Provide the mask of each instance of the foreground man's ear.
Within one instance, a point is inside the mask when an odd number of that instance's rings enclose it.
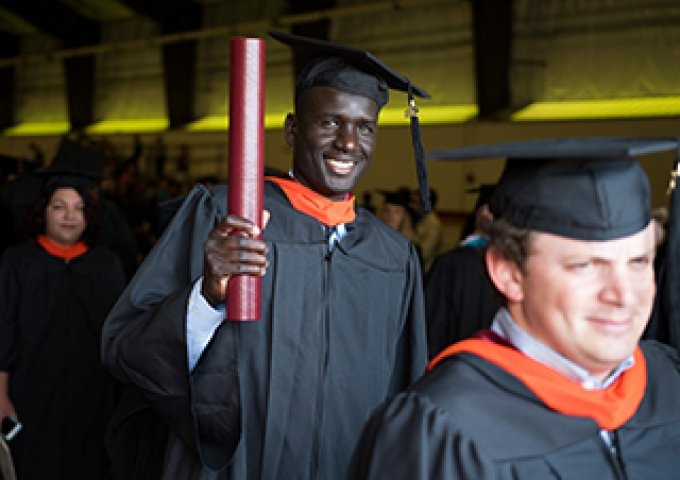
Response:
[[[514,262],[502,256],[493,248],[488,248],[485,254],[486,265],[489,276],[496,287],[507,299],[509,303],[519,302],[523,300],[523,274],[519,266]]]

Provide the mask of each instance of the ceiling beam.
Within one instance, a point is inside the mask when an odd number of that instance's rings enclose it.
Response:
[[[162,56],[164,87],[169,128],[181,127],[195,119],[194,111],[195,85],[197,58],[197,41],[193,39],[188,39],[179,42],[162,45]],[[179,33],[200,30],[202,22],[202,10],[200,6],[192,1],[180,0],[122,0],[125,5],[158,24],[162,33],[167,34]]]
[[[119,0],[129,8],[146,17],[152,20],[160,26],[162,33],[174,33],[195,30],[199,28],[202,22],[202,10],[201,6],[193,1],[181,0]]]
[[[0,108],[0,131],[13,126],[15,115],[15,66],[11,66],[0,67],[0,104],[3,108]],[[0,58],[13,57],[19,54],[19,40],[16,36],[0,32]]]
[[[29,22],[41,32],[59,40],[63,48],[75,48],[99,43],[101,34],[101,25],[79,14],[58,1],[45,2],[40,0],[3,0],[3,7]],[[95,64],[93,56],[68,58],[63,60],[68,116],[72,129],[78,129],[87,126],[94,120],[94,90]]]
[[[317,18],[291,25],[290,31],[294,34],[326,40],[330,40],[330,34],[331,20],[328,18]],[[295,16],[320,11],[332,11],[336,5],[336,0],[290,0],[286,2],[286,8],[285,13]],[[297,52],[293,52],[295,79],[310,59],[298,54]]]
[[[437,5],[442,4],[451,0],[400,0],[396,3],[392,1],[375,2],[310,11],[305,13],[285,14],[275,18],[259,19],[237,23],[237,29],[241,31],[259,31],[273,28],[277,29],[288,28],[318,20],[331,20],[361,15],[377,15],[384,12],[391,11],[398,7],[402,9]],[[234,35],[234,25],[225,25],[180,32],[154,35],[150,38],[122,41],[115,43],[88,45],[76,48],[61,49],[50,54],[53,58],[62,58],[95,55],[122,50],[148,48],[149,44],[158,44],[163,45],[181,42],[187,40],[202,40],[221,37],[228,38]],[[32,53],[13,58],[0,59],[0,66],[41,62],[45,61],[46,53]]]
[[[9,10],[37,28],[41,32],[60,40],[64,48],[70,48],[94,44],[100,42],[100,27],[98,23],[80,15],[63,4],[55,0],[48,1],[36,0],[3,0],[3,8]]]
[[[476,91],[478,110],[478,117],[483,120],[495,120],[505,118],[509,113],[511,101],[510,80],[510,67],[512,47],[513,0],[473,0],[472,4],[473,12],[473,20]]]

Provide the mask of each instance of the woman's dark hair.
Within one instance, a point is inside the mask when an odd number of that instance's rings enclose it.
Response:
[[[101,213],[101,206],[98,197],[92,188],[88,188],[85,184],[67,185],[56,183],[48,183],[42,190],[39,198],[36,200],[28,211],[24,224],[24,235],[26,239],[34,239],[39,235],[45,234],[46,222],[46,208],[51,198],[55,191],[61,188],[72,188],[82,197],[84,204],[84,216],[86,223],[86,227],[80,238],[84,243],[90,247],[96,246],[100,239]]]

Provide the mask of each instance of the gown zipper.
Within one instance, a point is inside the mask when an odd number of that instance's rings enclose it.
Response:
[[[329,343],[329,318],[330,316],[328,298],[329,298],[329,274],[333,253],[335,246],[329,244],[330,237],[333,232],[333,228],[324,227],[326,250],[323,260],[324,264],[322,283],[322,294],[324,299],[323,310],[323,317],[321,321],[321,340],[323,343],[319,360],[319,388],[317,400],[318,427],[315,431],[312,446],[312,461],[310,467],[310,479],[318,478],[318,470],[321,458],[320,432],[323,427],[323,408],[325,397],[325,381],[328,369],[329,355],[328,349]]]

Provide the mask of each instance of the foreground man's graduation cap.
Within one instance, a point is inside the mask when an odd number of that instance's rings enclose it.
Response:
[[[429,157],[442,160],[460,160],[504,157],[508,161],[494,193],[489,201],[489,209],[495,218],[503,218],[515,227],[541,231],[581,240],[607,240],[627,236],[645,228],[651,219],[650,190],[647,176],[634,156],[677,149],[679,144],[678,139],[664,138],[586,137],[521,141],[459,148],[454,150],[429,152]]]
[[[409,106],[408,114],[411,122],[411,131],[422,205],[425,212],[430,210],[429,190],[417,113],[414,97],[431,98],[427,92],[413,84],[405,77],[395,71],[368,52],[361,50],[317,39],[278,32],[269,32],[272,37],[288,46],[298,55],[303,56],[307,63],[297,78],[295,88],[296,98],[307,89],[316,86],[325,86],[372,98],[381,109],[388,101],[390,88],[406,92],[408,96]]]

